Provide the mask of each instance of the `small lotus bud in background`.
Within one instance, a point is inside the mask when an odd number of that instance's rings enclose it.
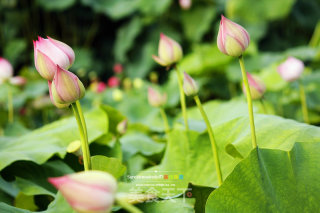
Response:
[[[253,100],[258,99],[260,99],[262,97],[266,90],[266,87],[263,81],[257,77],[255,76],[253,76],[248,73],[247,72],[247,76],[250,89],[251,97]],[[246,95],[246,90],[244,84],[242,84],[242,89],[244,94]]]
[[[113,76],[114,77],[110,77],[107,82],[108,87],[113,88],[114,87],[118,87],[120,85],[120,81],[117,77]]]
[[[33,41],[34,47],[34,55],[35,65],[37,70],[42,77],[52,82],[54,76],[57,69],[57,65],[64,69],[68,69],[74,62],[75,56],[74,52],[71,47],[57,40],[50,38],[46,39],[39,37],[37,41]]]
[[[121,101],[123,98],[123,92],[119,89],[115,89],[112,94],[113,100],[117,102]]]
[[[301,75],[304,69],[304,63],[300,60],[293,57],[288,57],[288,59],[284,62],[278,66],[277,70],[281,77],[286,81],[291,82],[297,80]]]
[[[119,74],[123,72],[123,67],[120,63],[116,63],[115,65],[114,63],[113,70],[115,74]]]
[[[26,78],[25,78],[21,76],[15,76],[11,78],[10,77],[10,82],[12,85],[21,86],[25,85],[27,81]]]
[[[220,51],[225,54],[230,56],[237,57],[241,56],[248,46],[250,41],[250,37],[248,33],[243,27],[228,19],[221,15],[221,19],[220,24],[217,40],[217,44]]]
[[[155,72],[151,72],[149,76],[151,82],[157,84],[158,83],[158,79],[159,77],[157,73]]]
[[[118,123],[117,127],[117,131],[121,134],[123,135],[127,131],[128,121],[129,120],[125,119],[124,120]]]
[[[99,81],[101,82],[98,82],[97,87],[96,93],[97,91],[97,93],[101,93],[106,90],[107,85],[103,82]]]
[[[85,94],[85,89],[82,83],[75,74],[63,69],[57,65],[57,71],[52,82],[51,88],[52,96],[52,97],[55,103],[62,104],[70,104],[82,98]]]
[[[150,87],[148,89],[148,100],[150,105],[156,107],[160,107],[164,105],[165,105],[165,104],[167,100],[167,95],[165,93],[162,95],[157,91]]]
[[[117,187],[117,183],[114,177],[108,173],[100,171],[85,171],[64,176],[60,177],[49,178],[49,182],[57,188],[65,198],[72,208],[76,211],[82,213],[95,213],[110,212],[115,199],[115,194]]]
[[[133,85],[135,89],[140,89],[143,85],[143,80],[140,78],[135,78],[133,82]]]
[[[1,57],[0,58],[0,79],[1,81],[5,81],[9,79],[13,76],[13,68],[9,61]]]
[[[180,7],[184,10],[189,10],[192,4],[192,0],[179,0]]]
[[[160,34],[160,38],[158,50],[158,56],[152,55],[153,59],[159,64],[163,66],[169,66],[175,63],[176,63],[182,58],[183,54],[181,46],[175,41],[162,33]]]
[[[77,140],[72,142],[68,145],[67,150],[68,151],[66,152],[71,153],[79,157],[82,156],[81,143],[79,140]]]
[[[192,77],[185,72],[184,71],[184,76],[183,87],[184,91],[187,96],[192,96],[197,95],[197,94],[199,90],[197,83],[196,83]]]
[[[123,86],[125,90],[130,90],[132,86],[132,82],[130,78],[129,79],[128,77],[124,79],[123,82]]]

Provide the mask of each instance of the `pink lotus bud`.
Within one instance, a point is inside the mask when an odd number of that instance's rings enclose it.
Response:
[[[107,85],[103,82],[98,82],[96,92],[99,93],[100,93],[106,90]]]
[[[21,76],[17,76],[10,78],[10,83],[13,85],[21,86],[25,85],[27,81],[26,78],[25,78]]]
[[[177,62],[182,58],[183,54],[181,46],[175,41],[169,37],[168,37],[162,33],[160,34],[160,38],[158,50],[158,56],[152,55],[153,59],[159,64],[163,66],[169,66]]]
[[[118,87],[120,84],[120,82],[118,78],[114,76],[109,78],[107,83],[108,87],[113,88],[114,87]]]
[[[189,10],[192,4],[192,0],[179,0],[180,7],[184,10]]]
[[[117,127],[117,131],[121,134],[125,134],[125,133],[127,129],[128,124],[128,120],[126,119],[124,119],[124,120],[118,123]]]
[[[3,81],[10,79],[13,75],[13,68],[9,61],[1,57],[0,58],[0,80]]]
[[[164,105],[166,103],[167,99],[167,95],[165,93],[162,95],[157,91],[150,87],[148,89],[148,100],[150,105],[156,107],[160,107]]]
[[[198,86],[192,77],[185,72],[184,73],[184,78],[183,87],[184,91],[187,96],[192,96],[197,95],[197,94],[199,90]]]
[[[220,24],[217,40],[217,44],[220,51],[225,54],[230,56],[237,57],[241,56],[248,46],[250,41],[250,37],[248,33],[243,27],[228,19],[221,15],[221,19]]]
[[[293,57],[288,57],[288,59],[284,62],[278,66],[277,70],[281,77],[286,81],[290,82],[295,80],[299,78],[301,75],[304,69],[304,63],[300,60]]]
[[[71,104],[61,104],[56,102],[53,97],[52,92],[52,88],[51,90],[52,86],[52,82],[50,81],[48,81],[48,85],[50,98],[52,103],[58,108],[65,108],[69,106]]]
[[[266,87],[263,81],[262,80],[255,76],[253,76],[248,73],[247,72],[247,76],[250,89],[250,93],[253,100],[258,99],[260,99],[262,97],[266,90]],[[242,89],[244,94],[246,95],[246,90],[244,84],[242,84]]]
[[[63,69],[58,65],[57,66],[57,71],[52,82],[51,88],[52,98],[53,99],[55,103],[62,104],[70,104],[75,102],[83,97],[85,93],[85,89],[82,83],[75,74]]]
[[[33,41],[34,47],[34,55],[35,65],[37,70],[42,77],[50,81],[52,81],[55,74],[57,65],[64,69],[68,69],[74,62],[75,56],[74,52],[71,47],[57,40],[50,38],[46,39],[39,37],[37,41]]]
[[[123,66],[120,64],[118,63],[114,65],[113,68],[114,73],[119,74],[123,72]]]
[[[100,171],[85,171],[64,176],[60,177],[48,178],[49,182],[55,186],[61,193],[65,198],[72,208],[76,211],[80,213],[99,213],[110,212],[115,199],[115,194],[117,187],[117,183],[114,177],[108,173]]]

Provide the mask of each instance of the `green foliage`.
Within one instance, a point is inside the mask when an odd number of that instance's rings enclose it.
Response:
[[[126,166],[122,165],[121,161],[116,158],[109,158],[105,156],[100,155],[96,155],[91,157],[92,165],[92,169],[94,170],[98,170],[107,172],[111,174],[116,178],[118,178],[122,176],[126,170]]]

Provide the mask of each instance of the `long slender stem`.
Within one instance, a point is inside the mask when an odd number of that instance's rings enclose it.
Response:
[[[257,146],[255,130],[254,117],[253,112],[253,108],[251,94],[249,85],[245,68],[243,58],[243,56],[240,56],[239,59],[239,61],[241,69],[243,80],[245,87],[246,91],[246,95],[247,99],[249,116],[250,122],[251,133],[252,143],[253,148],[256,148]]]
[[[206,124],[208,131],[209,137],[211,144],[216,169],[218,178],[219,186],[223,183],[222,173],[221,171],[219,158],[218,154],[217,147],[214,136],[212,128],[207,116],[203,108],[200,100],[198,96],[197,95],[193,97],[199,109]]]
[[[175,64],[175,67],[174,67],[176,71],[178,79],[179,88],[180,96],[180,102],[182,111],[183,119],[184,117],[184,122],[186,130],[189,130],[187,115],[186,106],[185,96],[183,88],[183,79],[180,72]]]
[[[168,134],[170,130],[170,129],[167,117],[165,112],[163,108],[161,106],[160,108],[160,113],[162,117],[164,124],[166,134]]]
[[[88,136],[87,129],[83,113],[80,102],[78,99],[76,102],[76,106],[78,110],[80,117],[80,118],[82,125],[84,131],[85,137],[88,143]]]
[[[299,86],[300,94],[301,103],[303,118],[305,123],[309,123],[309,120],[308,111],[306,99],[304,87],[302,82],[299,82]]]
[[[84,167],[85,171],[86,171],[91,169],[91,161],[90,157],[89,146],[86,138],[85,137],[83,126],[81,120],[78,109],[77,105],[74,103],[72,104],[71,105],[73,110],[78,126],[80,135],[81,147],[83,154]]]
[[[142,211],[133,205],[123,200],[119,199],[116,200],[116,201],[118,205],[119,205],[126,210],[131,213],[143,213]]]
[[[12,92],[9,84],[8,89],[8,119],[9,123],[13,123],[14,117],[14,112],[13,103]]]

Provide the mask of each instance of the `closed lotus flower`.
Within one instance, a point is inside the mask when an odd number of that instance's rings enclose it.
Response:
[[[217,44],[220,51],[225,54],[230,56],[237,57],[241,56],[248,46],[250,41],[250,37],[248,33],[243,27],[228,19],[221,15],[221,19],[220,24],[217,40]]]
[[[266,87],[263,81],[257,77],[255,76],[253,76],[248,73],[247,72],[247,76],[250,89],[250,93],[253,100],[258,99],[260,99],[262,97],[266,90]],[[244,84],[242,85],[242,89],[245,95],[246,95],[246,92]]]
[[[15,76],[11,78],[10,77],[10,82],[12,85],[21,86],[25,85],[27,81],[26,78],[25,78],[21,76]]]
[[[297,80],[301,75],[304,69],[304,63],[300,60],[293,57],[289,57],[286,61],[279,65],[277,69],[281,77],[286,81],[291,82]]]
[[[175,63],[176,63],[182,58],[183,54],[181,46],[175,41],[162,33],[160,34],[160,38],[158,50],[158,56],[152,55],[153,59],[159,64],[163,66],[169,66]]]
[[[13,70],[12,66],[9,61],[1,57],[0,58],[0,81],[4,81],[10,79],[13,75]]]
[[[70,104],[75,102],[83,97],[85,93],[85,89],[82,83],[76,75],[62,68],[58,65],[57,66],[57,71],[52,82],[51,89],[51,93],[54,103],[59,104]]]
[[[148,89],[148,100],[150,105],[156,107],[160,107],[164,105],[166,103],[167,99],[167,95],[165,94],[161,94],[157,91],[150,87]]]
[[[49,182],[55,186],[62,194],[73,209],[80,213],[103,213],[110,212],[115,198],[115,194],[117,187],[117,183],[114,177],[108,173],[100,171],[86,171],[60,177],[49,178]]]
[[[38,36],[38,40],[33,42],[34,46],[34,55],[35,65],[37,70],[42,77],[50,81],[52,81],[54,77],[56,71],[57,65],[64,69],[68,69],[73,63],[75,59],[75,54],[71,47],[64,43],[49,37],[46,39],[39,37]]]
[[[197,94],[199,90],[198,86],[192,77],[185,72],[184,71],[184,76],[183,87],[184,91],[187,96],[193,96]]]

